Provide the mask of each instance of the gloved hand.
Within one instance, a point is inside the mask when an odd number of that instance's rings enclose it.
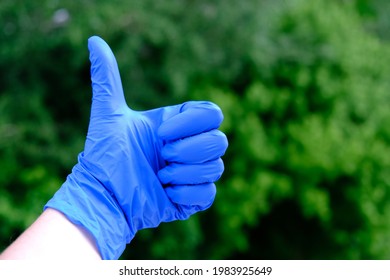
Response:
[[[186,219],[192,214],[210,207],[216,195],[215,181],[219,179],[224,169],[221,157],[227,148],[227,137],[218,129],[223,119],[222,111],[214,104],[209,102],[189,102],[179,105],[161,108],[142,112],[132,110],[126,105],[116,60],[108,45],[98,37],[91,37],[89,41],[93,95],[90,122],[84,150],[78,157],[78,162],[65,182],[50,201],[44,206],[59,210],[72,222],[83,227],[92,234],[103,259],[118,259],[138,230],[157,226],[162,222]]]

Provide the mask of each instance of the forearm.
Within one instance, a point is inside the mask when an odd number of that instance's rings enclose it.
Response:
[[[53,209],[46,209],[30,227],[21,235],[0,255],[0,259],[4,260],[39,259],[60,259],[73,260],[77,259],[90,260],[97,260],[102,259],[90,234],[84,229],[72,223],[61,213]]]

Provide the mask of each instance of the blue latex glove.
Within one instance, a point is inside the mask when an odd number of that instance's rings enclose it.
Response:
[[[45,207],[57,209],[66,215],[70,221],[83,227],[92,234],[103,259],[118,259],[138,230],[157,226],[162,222],[187,219],[190,215],[210,207],[216,195],[215,181],[219,179],[224,169],[221,157],[227,148],[228,143],[225,135],[217,130],[223,119],[222,111],[214,104],[209,102],[189,102],[179,105],[140,112],[132,110],[126,105],[116,60],[108,45],[98,37],[91,37],[88,43],[90,54],[93,96],[89,128],[84,150],[78,157],[78,162],[65,182]]]

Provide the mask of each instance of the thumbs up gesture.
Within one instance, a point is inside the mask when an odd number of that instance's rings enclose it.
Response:
[[[197,101],[145,111],[134,111],[127,104],[124,97],[120,76],[116,60],[108,45],[100,38],[95,36],[89,39],[88,43],[90,54],[92,87],[93,93],[90,122],[84,149],[78,156],[78,162],[65,182],[45,207],[57,209],[66,215],[70,221],[85,228],[94,238],[103,259],[118,259],[138,230],[157,226],[162,222],[186,219],[194,213],[209,208],[213,202],[216,194],[215,182],[221,177],[224,168],[221,158],[224,154],[228,145],[226,136],[218,129],[223,119],[222,113],[218,106],[210,102]]]

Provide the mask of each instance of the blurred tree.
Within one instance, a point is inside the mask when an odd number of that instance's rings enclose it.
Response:
[[[367,30],[373,34],[377,36],[382,40],[388,41],[390,38],[390,33],[389,29],[390,21],[388,15],[390,8],[390,2],[385,0],[376,0],[372,1],[368,0],[354,0],[352,2],[358,12],[362,17],[363,23]]]
[[[196,89],[197,96],[208,97],[220,104],[226,116],[224,128],[230,140],[230,147],[226,162],[226,171],[216,206],[212,209],[217,213],[213,229],[215,238],[213,247],[209,247],[208,256],[220,257],[222,253],[234,252],[232,258],[296,259],[389,258],[389,184],[390,180],[388,122],[390,115],[388,108],[390,103],[389,84],[388,47],[366,31],[359,16],[350,4],[328,1],[279,1],[268,9],[262,9],[262,16],[269,22],[258,27],[259,32],[253,34],[253,40],[244,43],[249,62],[245,72],[238,76],[240,88],[236,89],[237,80],[222,87],[209,85]]]
[[[93,0],[77,2],[45,0],[39,2],[2,0],[0,7],[0,250],[21,232],[40,212],[44,204],[59,187],[82,149],[89,117],[90,90],[87,38],[92,35],[100,35],[110,44],[118,60],[128,104],[134,109],[141,110],[182,102],[189,99],[207,99],[216,102],[223,110],[225,118],[222,128],[228,136],[230,145],[225,157],[226,171],[218,186],[218,194],[214,207],[186,221],[164,224],[156,229],[140,231],[122,257],[138,259],[211,259],[240,258],[291,259],[390,258],[390,207],[389,199],[390,177],[390,131],[387,124],[390,120],[389,52],[385,32],[384,11],[378,9],[380,1],[305,1],[301,0],[193,1],[166,0],[160,1],[111,1]]]

